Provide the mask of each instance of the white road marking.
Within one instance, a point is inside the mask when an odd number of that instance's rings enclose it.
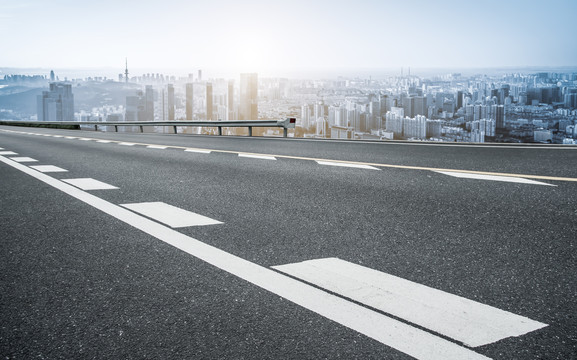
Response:
[[[319,161],[317,160],[316,162],[321,165],[337,166],[342,167],[358,168],[363,169],[379,170],[381,169],[368,165],[349,163],[341,163],[329,161]]]
[[[212,152],[208,150],[197,149],[189,148],[184,150],[184,151],[188,152],[201,153],[205,154],[209,154]]]
[[[153,145],[148,145],[147,148],[152,149],[159,149],[163,150],[167,148],[167,146]]]
[[[53,137],[57,138],[61,138],[64,136],[60,135],[52,135]]]
[[[173,228],[222,224],[222,222],[177,207],[161,202],[147,202],[143,203],[120,204],[125,207],[140,214],[156,220],[165,224]]]
[[[78,139],[76,137],[66,136],[63,138],[68,139]]]
[[[33,170],[21,164],[0,157],[1,161],[114,217],[160,240],[204,261],[298,305],[420,360],[485,360],[490,358],[437,336],[408,325],[377,312],[321,290],[267,268],[248,261],[178,232],[156,222],[69,185],[59,180]]]
[[[35,166],[29,166],[32,168],[36,170],[44,173],[53,172],[68,172],[68,170],[56,166],[50,165],[39,165]]]
[[[239,153],[238,156],[241,157],[251,158],[269,160],[277,160],[276,158],[272,156],[260,155],[251,154]]]
[[[90,141],[94,139],[89,138],[78,138],[78,140],[85,141]]]
[[[111,143],[111,141],[109,140],[97,140],[98,143]]]
[[[504,176],[489,175],[466,173],[456,172],[440,171],[436,171],[436,172],[447,175],[460,178],[475,179],[484,180],[497,181],[517,183],[530,184],[552,186],[557,186],[557,185],[541,182],[524,178]]]
[[[77,187],[83,190],[99,190],[118,189],[118,188],[109,184],[90,178],[78,178],[74,179],[62,179],[62,181]]]
[[[11,151],[0,151],[0,155],[17,155],[19,154]]]
[[[0,147],[0,150],[5,150],[5,149]]]
[[[476,347],[492,343],[508,337],[519,336],[544,327],[548,325],[527,318],[436,289],[336,258],[328,258],[272,267],[278,270],[366,305],[462,342],[469,346]]]
[[[37,162],[38,160],[28,157],[14,157],[9,159],[18,162]]]
[[[135,143],[121,142],[117,144],[120,145],[127,146],[131,146],[135,145]]]

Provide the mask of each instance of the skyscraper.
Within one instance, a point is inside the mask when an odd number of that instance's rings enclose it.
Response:
[[[258,77],[257,73],[245,73],[241,74],[240,85],[240,93],[239,116],[240,120],[258,120]]]
[[[153,90],[152,85],[146,85],[145,90],[145,118],[141,120],[149,121],[153,121],[155,119],[154,114],[154,94]]]
[[[208,82],[206,84],[206,119],[209,121],[213,120],[213,88],[212,83]]]
[[[193,83],[186,83],[186,95],[185,93],[186,99],[186,120],[192,120],[193,118],[193,106],[194,108],[193,101]]]
[[[175,120],[175,103],[174,88],[173,84],[168,84],[167,87],[167,104],[168,120]]]
[[[49,91],[43,91],[42,94],[37,96],[38,121],[74,121],[74,97],[72,93],[72,88],[71,84],[59,83],[50,83]]]
[[[236,120],[236,117],[234,113],[234,81],[231,79],[228,83],[228,120]]]

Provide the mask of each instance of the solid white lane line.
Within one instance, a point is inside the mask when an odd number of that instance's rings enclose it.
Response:
[[[109,140],[97,140],[97,143],[111,143],[111,141]]]
[[[329,319],[352,329],[415,358],[425,360],[461,360],[465,359],[480,360],[489,358],[480,354],[422,330],[413,327],[384,315],[331,294],[262,266],[253,263],[192,238],[124,208],[113,204],[86,192],[64,183],[59,180],[33,170],[21,164],[0,157],[0,161],[34,177],[148,234],[208,263]]]
[[[241,157],[251,158],[267,160],[277,160],[275,157],[271,156],[259,155],[251,154],[239,153],[238,156]]]
[[[459,172],[437,171],[436,172],[454,177],[472,179],[485,180],[496,181],[517,183],[530,184],[550,186],[556,186],[558,185],[550,184],[546,183],[524,178],[513,177],[505,176],[500,176],[479,174],[463,173]]]
[[[329,161],[319,161],[317,160],[316,162],[321,165],[335,166],[342,167],[358,168],[362,169],[379,170],[381,169],[372,166],[360,164],[348,163],[341,163]]]
[[[174,228],[193,226],[198,226],[222,224],[222,222],[212,219],[202,215],[179,208],[162,202],[146,202],[142,203],[120,204],[124,207],[143,215],[156,220]]]
[[[135,144],[136,143],[121,142],[119,143],[118,144],[118,145],[129,146],[134,146]]]
[[[68,172],[68,170],[56,166],[50,165],[39,165],[35,166],[29,166],[32,168],[36,170],[44,173],[53,172]]]
[[[18,162],[37,162],[38,160],[28,157],[14,157],[9,159]]]
[[[189,148],[184,150],[184,151],[188,152],[201,153],[205,154],[209,154],[212,152],[208,150],[198,149]]]
[[[74,179],[62,179],[62,181],[77,187],[83,190],[99,190],[118,189],[118,188],[109,184],[90,178],[78,178]]]
[[[462,342],[469,346],[476,347],[492,343],[508,337],[519,336],[544,327],[548,325],[524,317],[433,288],[336,258],[328,258],[272,267],[278,270],[328,290],[436,332]]]
[[[152,149],[159,149],[163,150],[167,148],[167,146],[153,145],[148,145],[147,148]]]
[[[17,155],[19,154],[11,151],[0,151],[0,155],[4,156],[7,155]]]

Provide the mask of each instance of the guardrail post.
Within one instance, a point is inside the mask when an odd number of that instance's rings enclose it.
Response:
[[[222,127],[219,126],[218,129],[218,135],[221,136],[222,134]]]
[[[252,128],[250,125],[248,128],[249,135],[248,133],[249,138],[250,137],[252,137]]]
[[[140,132],[143,133],[143,126],[141,125],[138,127],[140,128]]]
[[[94,130],[97,131],[98,131],[98,125],[94,125]]]
[[[286,137],[284,138],[288,137],[288,128],[283,128],[283,137]]]
[[[118,127],[119,126],[115,125],[114,124],[115,132],[118,132]]]
[[[173,126],[174,132],[175,134],[179,133],[177,131],[177,126]]]

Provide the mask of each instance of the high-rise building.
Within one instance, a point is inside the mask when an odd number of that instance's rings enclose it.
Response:
[[[154,111],[154,92],[152,86],[153,85],[146,85],[145,90],[145,116],[144,121],[151,121],[155,120]]]
[[[235,81],[231,80],[228,83],[228,97],[227,101],[228,107],[227,105],[228,111],[228,120],[236,120],[235,110],[234,109],[234,82]]]
[[[213,120],[213,88],[212,83],[208,82],[207,84],[206,82],[206,120],[210,120],[209,121]]]
[[[168,84],[167,87],[167,108],[168,120],[175,120],[175,101],[174,88],[173,84]]]
[[[186,120],[192,120],[193,118],[193,111],[194,107],[193,102],[193,83],[186,83],[185,95],[186,97]]]
[[[55,80],[55,75],[53,70],[51,70],[50,73],[50,82],[54,82]]]
[[[492,105],[496,108],[494,110],[495,118],[496,128],[501,129],[505,128],[505,113],[504,106],[502,105]]]
[[[258,120],[258,77],[257,73],[245,73],[241,74],[240,87],[240,93],[239,116],[240,120]]]
[[[42,94],[37,96],[38,121],[74,121],[74,98],[71,84],[59,83],[50,83],[49,87],[49,91],[43,91]]]

